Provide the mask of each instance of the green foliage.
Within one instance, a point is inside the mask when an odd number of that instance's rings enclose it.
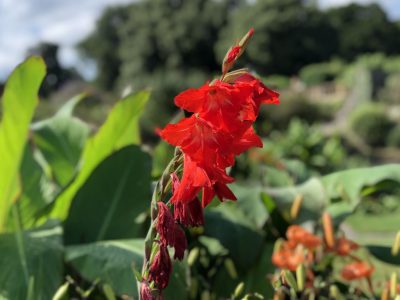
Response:
[[[255,31],[254,39],[246,52],[246,56],[250,65],[261,74],[292,74],[296,72],[304,65],[329,59],[337,47],[337,34],[327,19],[316,9],[305,5],[301,0],[271,0],[267,1],[257,1],[250,3],[235,11],[230,15],[228,24],[221,32],[221,39],[217,45],[218,54],[222,59],[228,46],[232,44],[232,39],[243,35],[244,31],[248,28],[254,27]]]
[[[64,227],[66,244],[88,243],[105,240],[124,239],[145,236],[143,225],[136,221],[139,215],[146,211],[149,206],[151,184],[150,177],[151,164],[150,157],[136,146],[131,145],[116,152],[102,161],[91,174],[80,188],[73,200]],[[86,215],[90,211],[97,211],[92,215]]]
[[[395,147],[400,147],[400,125],[396,125],[389,133],[387,137],[387,139],[386,143],[388,146]]]
[[[327,63],[312,64],[305,67],[300,70],[299,75],[301,80],[308,85],[314,85],[324,83],[322,82],[332,81],[343,72],[345,66],[343,62],[339,60],[333,60]]]
[[[32,125],[34,143],[40,150],[49,164],[52,174],[60,186],[64,186],[71,180],[75,173],[75,169],[79,161],[84,145],[89,134],[89,126],[71,115],[74,107],[82,99],[84,95],[80,95],[70,100],[51,118],[36,123]]]
[[[62,282],[63,268],[63,257],[62,234],[61,227],[56,224],[49,224],[43,227],[23,233],[21,237],[21,242],[19,245],[14,234],[4,234],[0,235],[0,250],[2,254],[0,257],[0,262],[2,267],[0,271],[0,295],[8,299],[23,300],[27,299],[28,289],[34,295],[33,299],[44,300],[51,299],[59,286]]]
[[[36,106],[38,101],[37,95],[41,82],[45,75],[45,66],[43,60],[37,57],[31,57],[16,68],[9,78],[6,84],[2,100],[3,110],[2,119],[0,125],[0,173],[3,174],[0,179],[0,232],[4,231],[4,229],[12,202],[20,192],[20,185],[18,175],[20,165],[27,140],[29,127]]]
[[[362,5],[358,4],[350,4],[346,6],[330,9],[327,14],[327,17],[337,32],[341,32],[338,36],[338,43],[339,45],[337,54],[347,60],[351,60],[361,53],[382,52],[388,54],[396,53],[399,46],[399,39],[391,38],[399,34],[399,29],[394,23],[390,21],[382,8],[377,4]]]
[[[374,104],[366,104],[359,108],[352,114],[351,119],[351,127],[355,132],[359,136],[368,144],[372,146],[383,146],[385,143],[387,133],[393,126],[392,122],[388,119],[384,107],[378,104]]]
[[[79,189],[90,175],[91,173],[100,162],[109,155],[125,146],[132,144],[138,144],[140,140],[138,123],[140,115],[149,97],[149,92],[139,92],[139,93],[129,96],[117,103],[117,104],[110,113],[107,119],[94,136],[87,140],[82,155],[82,165],[80,171],[72,183],[56,198],[55,203],[50,214],[54,217],[65,219],[68,213],[71,201]]]

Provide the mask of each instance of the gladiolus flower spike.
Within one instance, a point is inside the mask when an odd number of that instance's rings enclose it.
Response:
[[[168,247],[174,248],[174,259],[183,259],[187,244],[184,228],[204,225],[203,208],[209,204],[215,196],[221,201],[237,199],[227,185],[235,180],[228,173],[226,169],[234,165],[236,156],[253,147],[262,147],[262,142],[252,126],[257,118],[261,104],[279,104],[279,94],[265,86],[261,81],[246,71],[227,73],[244,50],[253,34],[252,28],[237,44],[230,48],[222,64],[223,73],[221,78],[205,84],[199,88],[191,88],[175,96],[175,104],[192,115],[157,131],[162,139],[176,147],[175,156],[164,172],[156,186],[152,200],[152,222],[145,243],[145,260],[143,266],[140,293],[142,299],[160,299],[162,290],[168,285],[172,267],[171,259]],[[169,199],[164,199],[170,189],[173,196]]]

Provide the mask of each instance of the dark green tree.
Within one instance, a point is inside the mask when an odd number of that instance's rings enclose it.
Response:
[[[381,52],[387,54],[394,54],[399,52],[400,46],[400,28],[393,22],[389,20],[384,10],[377,4],[362,5],[356,4],[351,4],[346,6],[331,9],[327,12],[327,16],[339,34],[339,44],[338,55],[347,60],[354,60],[360,53],[375,52]]]
[[[59,61],[58,56],[59,46],[56,44],[44,42],[28,50],[28,55],[37,55],[42,56],[46,64],[47,69],[47,73],[42,85],[40,89],[40,96],[46,97],[52,92],[58,89],[65,83],[70,80],[74,78],[78,78],[77,73],[72,70],[68,69],[62,67]]]
[[[255,28],[255,37],[246,52],[247,60],[241,60],[261,74],[270,74],[274,73],[289,74],[295,73],[304,65],[329,59],[337,49],[337,33],[325,16],[312,5],[307,5],[301,0],[261,0],[254,2],[250,2],[230,16],[229,23],[225,30],[221,32],[221,40],[217,47],[219,56],[222,57],[226,48],[234,37],[240,37],[250,26]]]

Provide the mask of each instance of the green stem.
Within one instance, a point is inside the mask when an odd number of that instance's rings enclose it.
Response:
[[[170,174],[179,167],[182,162],[182,156],[180,150],[176,147],[174,156],[169,163],[163,172],[162,176],[157,183],[154,189],[151,202],[151,207],[150,211],[151,217],[151,223],[145,239],[145,254],[142,269],[142,278],[145,276],[150,264],[151,255],[154,244],[157,234],[155,227],[156,220],[158,213],[158,209],[157,202],[162,201],[165,196],[172,185],[170,184],[171,182]],[[140,293],[140,286],[141,282],[137,281],[138,290],[139,296],[139,300],[141,300]]]

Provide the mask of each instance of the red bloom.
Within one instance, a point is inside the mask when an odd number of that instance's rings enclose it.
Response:
[[[227,55],[227,57],[224,63],[228,64],[232,62],[237,59],[238,54],[240,53],[241,47],[239,46],[235,46],[231,48]]]
[[[187,227],[190,226],[200,226],[204,224],[204,219],[203,210],[199,201],[196,196],[192,201],[186,202],[177,201],[174,206],[174,220]],[[179,179],[175,173],[171,174],[173,184],[172,185],[172,189],[173,193],[179,189],[180,184]]]
[[[370,277],[374,271],[373,267],[363,262],[354,262],[345,266],[342,270],[341,274],[344,279],[348,280],[352,280]]]
[[[322,240],[318,237],[305,230],[303,227],[296,225],[291,225],[287,230],[286,235],[290,243],[291,242],[292,242],[297,245],[298,244],[304,245],[307,248],[311,250],[321,245],[322,244]]]
[[[168,245],[172,246],[174,243],[174,219],[169,208],[168,207],[164,202],[160,201],[157,202],[158,208],[158,213],[156,227],[155,225],[156,230],[159,234],[161,243],[163,243],[165,246]]]
[[[249,83],[253,85],[254,91],[254,99],[257,103],[259,107],[260,104],[278,104],[280,103],[279,98],[279,93],[270,89],[267,87],[259,80],[250,74],[246,73],[235,80],[235,83]]]
[[[187,240],[185,234],[185,233],[182,229],[178,224],[175,224],[174,229],[174,244],[173,246],[175,251],[174,255],[174,259],[177,259],[182,260],[184,256],[184,253],[187,247]]]
[[[154,281],[159,289],[164,289],[167,287],[172,270],[172,265],[170,257],[166,246],[161,243],[159,250],[155,256],[149,270],[149,281]]]
[[[141,296],[140,299],[145,300],[162,300],[164,299],[161,294],[160,291],[156,290],[153,290],[149,287],[148,282],[144,281],[142,283],[141,281],[140,296]]]

